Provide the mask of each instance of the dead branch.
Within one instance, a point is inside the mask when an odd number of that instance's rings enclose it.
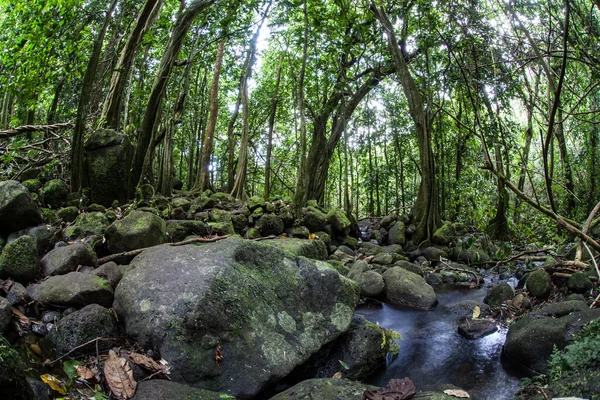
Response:
[[[59,124],[47,125],[27,125],[11,129],[0,131],[0,139],[5,139],[23,134],[36,132],[40,132],[53,131],[64,129],[71,129],[75,126],[70,123],[57,123]]]
[[[152,247],[143,248],[120,253],[114,254],[98,259],[98,264],[101,265],[108,262],[117,260],[122,259],[132,258],[151,248],[157,246],[150,246]],[[167,246],[181,246],[189,244],[198,243],[211,243],[219,241],[227,238],[232,235],[226,235],[224,236],[219,236],[208,238],[194,238],[186,240],[180,242],[170,243],[165,243],[160,245]]]
[[[275,235],[271,235],[266,237],[261,237],[253,239],[250,240],[254,241],[260,241],[272,239],[276,239],[278,237]]]
[[[570,267],[582,270],[589,268],[589,265],[585,263],[578,261],[557,261],[551,264],[550,264],[543,268],[550,269],[555,269],[561,267]]]
[[[545,400],[549,400],[549,398],[542,387],[535,385],[530,385],[532,386],[528,386],[520,390],[515,394],[517,395],[523,393],[531,389],[533,389],[539,392],[545,399]]]

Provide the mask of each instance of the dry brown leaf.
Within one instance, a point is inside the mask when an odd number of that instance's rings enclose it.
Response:
[[[111,349],[104,364],[104,373],[108,384],[115,396],[121,399],[130,399],[135,393],[137,382],[134,380],[132,371],[125,358],[119,356]]]
[[[220,344],[218,344],[215,353],[215,360],[216,364],[219,369],[221,368],[219,362],[223,360],[224,358],[221,352],[221,348]]]
[[[95,376],[95,375],[87,366],[83,365],[77,365],[76,364],[75,369],[79,377],[85,380],[92,380]]]
[[[451,389],[446,389],[448,390],[444,390],[444,393],[450,396],[456,397],[459,398],[470,398],[470,396],[467,392],[463,390]]]
[[[404,400],[412,398],[416,392],[416,387],[414,383],[411,379],[406,377],[402,379],[394,379],[390,380],[387,386],[379,390],[373,391],[367,388],[363,393],[363,399],[368,400]]]
[[[11,312],[19,318],[19,323],[22,327],[27,328],[31,327],[32,324],[28,317],[21,312],[17,309],[13,307]]]
[[[155,372],[161,371],[162,369],[161,365],[152,359],[142,354],[131,352],[126,355],[132,362],[149,370]]]

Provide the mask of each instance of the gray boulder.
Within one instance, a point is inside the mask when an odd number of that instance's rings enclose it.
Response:
[[[273,246],[232,238],[203,246],[155,247],[137,256],[116,289],[114,306],[125,326],[128,334],[143,346],[156,348],[171,366],[174,380],[243,398],[251,398],[267,385],[284,377],[328,342],[336,338],[349,327],[358,298],[358,286],[340,275],[325,262],[314,262],[304,258],[293,258]],[[215,353],[218,348],[224,358],[218,366],[215,362]]]
[[[45,280],[38,284],[28,287],[28,292],[31,298],[40,302],[52,304],[58,306],[69,306],[80,307],[95,303],[107,307],[111,307],[113,300],[113,290],[109,282],[102,278],[90,274],[86,274],[79,272],[71,272],[64,275],[57,275]]]
[[[380,273],[371,270],[364,273],[357,281],[360,288],[361,296],[368,297],[378,297],[383,291],[385,284],[382,276]]]
[[[490,307],[486,304],[482,302],[475,300],[465,300],[446,306],[449,311],[456,315],[460,318],[472,317],[475,307],[479,307],[480,311],[482,315],[489,311]]]
[[[91,201],[105,206],[111,206],[113,201],[117,200],[122,204],[127,201],[127,181],[129,174],[134,149],[127,136],[115,132],[111,130],[101,129],[93,133],[85,143],[86,163],[85,165],[89,179]]]
[[[495,307],[501,305],[504,301],[512,299],[514,297],[515,293],[514,289],[510,285],[506,283],[501,283],[489,289],[487,294],[483,301],[491,307]]]
[[[498,330],[496,323],[492,321],[484,319],[478,319],[464,318],[460,323],[458,329],[459,334],[460,334],[468,339],[477,339],[495,332]]]
[[[114,262],[109,262],[102,265],[98,268],[92,271],[92,275],[100,277],[104,279],[110,283],[111,287],[116,288],[123,276],[123,268]]]
[[[40,275],[40,270],[37,247],[35,240],[29,235],[20,237],[11,243],[7,244],[0,255],[0,278],[12,278],[18,282],[25,283],[35,279]]]
[[[201,221],[181,220],[166,220],[166,233],[168,237],[170,242],[178,242],[183,241],[186,237],[191,236],[204,236],[208,234],[208,227],[205,223]]]
[[[29,191],[17,181],[8,180],[10,181],[0,181],[0,236],[6,236],[15,231],[42,223],[43,220],[37,205],[31,197]]]
[[[383,273],[383,277],[385,284],[384,294],[388,302],[395,305],[407,306],[419,309],[430,309],[436,306],[438,301],[435,293],[432,287],[420,276],[404,269],[400,267],[393,267]]]
[[[395,244],[404,245],[406,241],[405,236],[405,224],[401,221],[397,221],[390,229],[388,233],[388,244]]]
[[[117,253],[154,246],[167,242],[166,227],[165,221],[159,217],[149,212],[140,211],[134,210],[121,220],[115,222],[106,229],[105,236],[107,240],[110,253]]]
[[[6,299],[0,296],[0,333],[4,332],[9,326],[12,318],[12,304]]]
[[[220,400],[230,398],[223,395],[223,394],[202,389],[198,389],[165,379],[153,379],[139,382],[138,383],[135,394],[132,400],[174,400],[178,399],[193,400]]]
[[[97,338],[114,338],[120,335],[113,315],[108,309],[96,304],[90,304],[78,311],[74,312],[59,320],[48,336],[57,354],[61,355],[68,352],[76,347],[84,344]],[[110,342],[104,341],[98,341],[99,350],[104,350],[111,347]],[[96,343],[92,343],[88,346],[87,350],[96,348]],[[86,350],[85,346],[78,351]]]
[[[86,266],[97,267],[97,257],[93,250],[88,244],[80,243],[70,245],[56,248],[45,255],[40,262],[44,276],[56,275],[60,275],[75,271],[79,265]]]

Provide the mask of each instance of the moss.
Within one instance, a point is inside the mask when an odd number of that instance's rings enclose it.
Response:
[[[94,277],[94,279],[98,286],[99,286],[104,289],[112,291],[112,287],[108,281],[100,277]]]
[[[36,278],[40,271],[38,259],[38,255],[37,246],[34,238],[28,235],[25,235],[18,238],[14,241],[6,245],[0,256],[0,276],[5,277],[11,277],[19,281],[28,281]]]
[[[546,297],[550,294],[551,288],[551,280],[550,276],[546,271],[542,270],[537,270],[529,274],[526,281],[526,287],[530,294],[535,297],[542,298]]]

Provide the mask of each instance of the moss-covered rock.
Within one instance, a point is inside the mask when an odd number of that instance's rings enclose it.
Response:
[[[24,229],[13,233],[7,237],[8,242],[12,242],[19,237],[27,235],[32,237],[35,241],[38,252],[38,256],[41,257],[51,250],[60,237],[60,232],[57,227],[43,224],[33,227]]]
[[[385,284],[384,294],[387,301],[392,304],[412,307],[420,309],[430,309],[436,306],[438,301],[433,288],[420,276],[399,267],[392,267],[383,273],[383,277]]]
[[[381,295],[385,286],[383,278],[381,274],[375,271],[371,270],[364,273],[358,278],[357,282],[359,285],[361,292],[361,296],[375,298]]]
[[[373,257],[372,262],[373,263],[383,265],[389,265],[393,263],[394,259],[393,255],[385,252],[379,252]]]
[[[329,264],[339,273],[344,276],[347,276],[349,269],[345,264],[339,261],[329,259],[331,260],[327,260],[328,264]]]
[[[232,202],[236,200],[228,193],[218,192],[217,192],[210,195],[210,198],[216,202]]]
[[[242,213],[235,213],[237,214],[232,214],[232,223],[234,227],[235,232],[238,233],[242,234],[244,232],[248,225],[248,219],[246,215]]]
[[[75,271],[80,266],[86,266],[97,267],[97,257],[93,250],[88,244],[82,243],[76,243],[71,245],[57,248],[51,251],[44,256],[40,262],[44,276],[59,275]]]
[[[388,244],[395,244],[404,245],[406,241],[405,232],[405,225],[402,221],[398,221],[389,229],[388,236]]]
[[[230,222],[209,222],[208,224],[209,228],[209,232],[210,232],[215,235],[223,236],[228,235],[233,235],[235,232],[234,225]]]
[[[64,232],[64,235],[68,238],[72,240],[88,236],[99,235],[103,235],[110,222],[104,213],[100,212],[91,212],[89,213],[81,213],[76,219],[74,225],[67,227]]]
[[[386,251],[383,247],[373,243],[369,242],[362,242],[359,247],[359,251],[363,253],[366,256],[374,256],[379,253],[386,253]]]
[[[26,235],[18,238],[12,242],[8,243],[0,254],[0,278],[11,278],[22,283],[26,283],[39,277],[41,271],[39,266],[37,245],[33,237]]]
[[[570,291],[576,293],[584,293],[589,291],[593,286],[592,282],[587,275],[583,272],[576,272],[568,279],[567,286]]]
[[[359,244],[357,239],[353,237],[349,236],[345,236],[340,244],[346,246],[353,250],[357,250],[359,248]]]
[[[27,381],[26,374],[26,368],[24,363],[18,353],[2,335],[0,335],[0,392],[4,398],[14,400],[33,400],[35,397],[30,386]]]
[[[307,227],[311,232],[316,232],[323,231],[327,223],[327,215],[316,208],[312,207],[308,207],[304,213],[303,218],[303,225]]]
[[[43,199],[44,205],[48,206],[49,208],[56,209],[60,208],[67,199],[70,192],[68,185],[62,180],[58,179],[54,179],[47,182],[41,192]]]
[[[289,228],[285,230],[285,233],[292,237],[303,239],[307,239],[309,237],[310,233],[309,229],[304,226],[300,225],[298,226],[294,226]]]
[[[512,299],[514,297],[515,293],[514,289],[510,285],[506,283],[501,283],[496,285],[489,289],[487,294],[483,301],[491,307],[495,307],[499,306],[504,303],[504,301]]]
[[[333,229],[333,233],[338,236],[347,236],[350,231],[351,223],[344,211],[338,208],[332,208],[327,215],[327,220],[331,225]]]
[[[74,206],[69,206],[60,209],[56,212],[57,216],[65,222],[69,223],[75,221],[78,215],[78,208]]]
[[[432,239],[432,243],[440,245],[445,246],[449,244],[454,240],[455,235],[454,226],[449,222],[445,222],[442,226],[435,231]]]
[[[247,202],[247,206],[250,212],[253,212],[255,209],[260,208],[266,208],[266,201],[261,197],[257,196],[253,196],[249,198]]]
[[[259,230],[255,228],[251,228],[247,231],[246,236],[246,238],[250,240],[256,239],[261,237],[261,234]]]
[[[303,381],[271,398],[270,400],[363,400],[363,393],[368,386],[359,382],[342,379],[319,378],[321,379],[312,379]]]
[[[211,222],[226,223],[231,223],[232,219],[231,212],[230,212],[226,210],[217,209],[213,209],[209,211],[209,215]]]
[[[225,394],[192,387],[165,379],[153,379],[139,382],[138,383],[135,394],[132,400],[174,400],[178,399],[187,400],[220,400],[235,399],[234,397]]]
[[[105,234],[110,252],[117,253],[153,246],[167,242],[166,227],[166,222],[159,217],[151,213],[134,210],[121,220],[115,222],[107,228]]]
[[[260,243],[233,238],[202,246],[154,247],[136,257],[117,288],[114,306],[130,335],[143,346],[152,345],[171,366],[174,380],[245,398],[254,397],[267,383],[271,384],[286,376],[326,343],[336,338],[349,327],[358,298],[358,286],[339,274],[325,263],[290,257],[276,248]],[[217,345],[225,360],[217,367],[214,357]]]
[[[300,256],[316,260],[325,260],[327,257],[327,251],[323,242],[319,240],[311,240],[290,238],[288,239],[273,239],[264,241],[264,244],[275,247],[287,254],[295,257]]]
[[[39,191],[42,187],[42,184],[39,179],[29,179],[31,180],[26,180],[21,183],[25,188],[27,188],[30,193],[35,193]]]
[[[166,233],[168,237],[170,242],[179,242],[183,240],[189,236],[204,236],[208,234],[208,225],[201,221],[175,220],[167,220],[166,223]]]
[[[533,272],[529,274],[526,280],[526,287],[530,295],[537,298],[546,298],[550,294],[552,287],[551,278],[549,274],[544,270],[540,269]]]
[[[80,307],[95,303],[107,307],[111,307],[113,300],[113,290],[109,282],[99,277],[79,272],[71,272],[64,275],[59,275],[51,277],[37,284],[28,287],[28,292],[31,298],[40,302],[51,304],[58,306],[67,306]]]
[[[0,236],[6,236],[11,233],[27,227],[37,225],[42,222],[42,217],[36,204],[33,200],[28,190],[17,181],[8,180],[10,181],[0,181]]]
[[[275,235],[279,235],[283,233],[284,229],[284,224],[282,219],[279,215],[273,214],[265,214],[257,221],[255,227],[260,231],[263,236]]]

